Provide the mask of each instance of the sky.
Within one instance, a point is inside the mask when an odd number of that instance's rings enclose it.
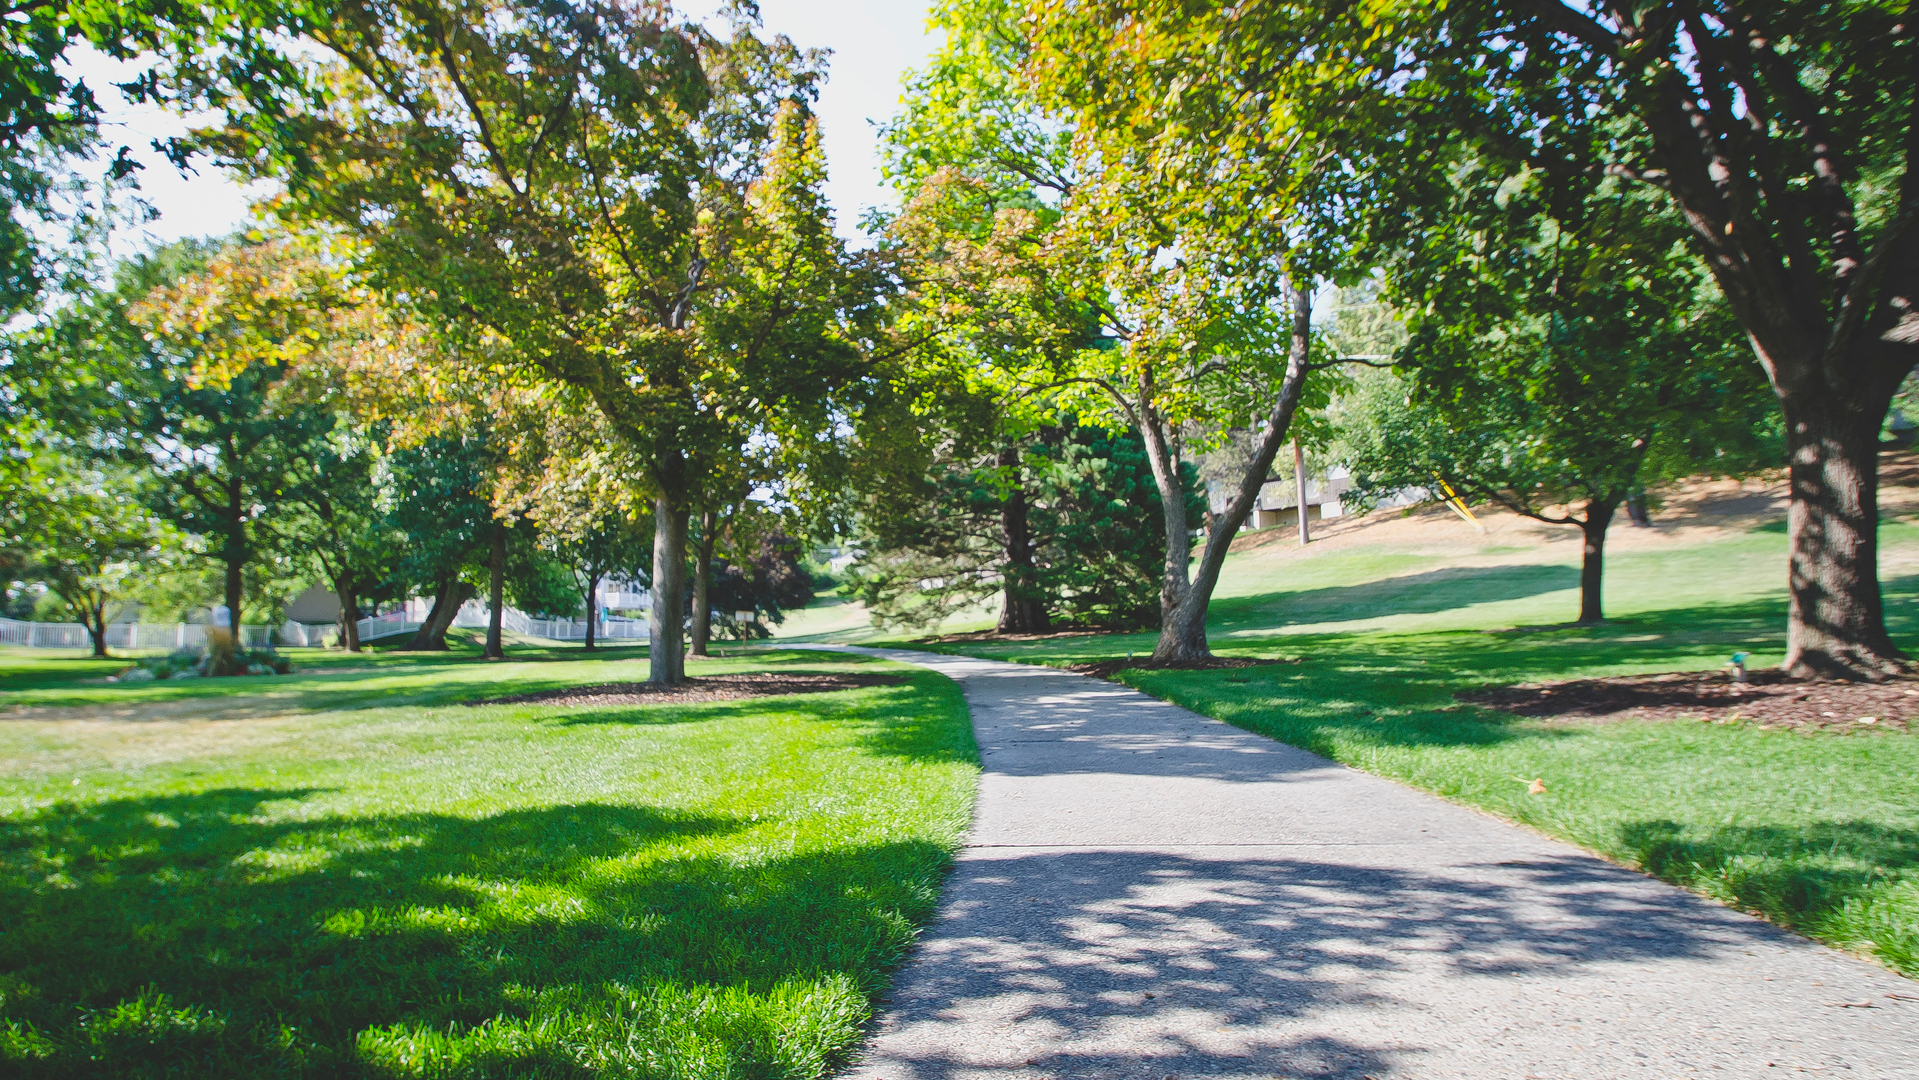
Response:
[[[882,184],[875,121],[884,121],[897,111],[903,74],[923,64],[939,42],[925,27],[927,0],[760,0],[766,33],[787,35],[799,46],[832,49],[828,79],[817,108],[828,161],[827,196],[835,209],[838,232],[855,243],[865,239],[857,225],[867,207],[892,204],[891,192]],[[135,68],[96,54],[77,56],[72,67],[92,86],[107,114],[102,134],[110,146],[127,145],[145,166],[139,177],[144,196],[159,212],[160,218],[114,244],[117,253],[180,237],[224,234],[248,220],[249,191],[204,162],[194,174],[184,176],[149,147],[152,139],[184,133],[190,122],[151,107],[129,107],[109,84],[129,79]],[[681,9],[697,19],[708,16],[721,5],[711,0],[682,0]]]

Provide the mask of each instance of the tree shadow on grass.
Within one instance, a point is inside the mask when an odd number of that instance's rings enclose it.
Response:
[[[477,659],[438,654],[411,664],[301,670],[289,676],[261,676],[227,679],[170,680],[123,686],[48,685],[24,704],[32,708],[98,709],[105,718],[140,719],[143,708],[160,718],[246,719],[264,715],[352,711],[388,707],[444,707],[474,700],[570,688],[588,681],[566,671],[565,662],[636,660],[643,656],[597,655],[575,651],[571,654],[508,659],[537,665],[534,669],[501,676],[495,667]],[[753,655],[750,659],[758,666],[783,665],[800,658],[818,664],[820,656],[788,651]],[[612,676],[597,676],[594,681],[631,681],[644,677],[644,667],[637,666]],[[720,663],[736,663],[747,657],[728,656]],[[47,692],[70,689],[69,695]]]
[[[1900,898],[1874,896],[1919,872],[1919,831],[1867,821],[1815,821],[1785,825],[1726,826],[1701,830],[1667,819],[1647,819],[1621,825],[1617,841],[1628,858],[1655,876],[1705,893],[1735,906],[1760,913],[1772,921],[1834,941],[1870,941],[1881,959],[1910,976],[1919,974],[1919,910],[1908,887]]]
[[[978,763],[978,754],[969,726],[964,720],[966,707],[958,687],[943,675],[923,670],[902,670],[903,684],[794,695],[781,695],[719,702],[552,708],[539,721],[569,726],[614,724],[649,726],[759,719],[787,723],[796,713],[813,722],[842,723],[852,726],[857,744],[870,753],[928,763]]]
[[[1395,615],[1439,613],[1481,604],[1516,600],[1579,587],[1579,573],[1576,567],[1556,564],[1522,564],[1514,565],[1444,568],[1344,586],[1266,593],[1215,600],[1209,616],[1209,629],[1226,632],[1330,622],[1349,622]]]
[[[587,1075],[571,1038],[667,1058],[696,1051],[755,1075],[782,1076],[812,1068],[779,1055],[842,1053],[862,1007],[932,907],[949,855],[935,844],[915,841],[747,858],[706,846],[754,823],[642,806],[582,803],[467,818],[440,814],[298,818],[273,815],[273,804],[308,797],[311,790],[224,789],[54,808],[0,825],[0,1033],[16,1022],[14,1076],[453,1075],[548,1075]],[[768,1034],[781,1025],[822,1026],[816,1038],[786,1046]],[[725,1025],[745,1025],[734,1046]]]

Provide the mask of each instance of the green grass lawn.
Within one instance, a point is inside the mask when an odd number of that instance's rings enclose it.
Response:
[[[1183,706],[1500,815],[1849,949],[1872,953],[1897,970],[1919,977],[1919,738],[1895,732],[1817,735],[1690,722],[1545,722],[1456,703],[1453,693],[1474,687],[1599,675],[1715,668],[1740,648],[1776,664],[1784,649],[1784,537],[1773,528],[1708,543],[1615,554],[1608,565],[1609,626],[1509,630],[1564,622],[1576,613],[1576,578],[1562,559],[1474,567],[1393,547],[1354,547],[1288,559],[1234,556],[1213,613],[1212,642],[1220,655],[1296,657],[1299,663],[1222,671],[1123,671],[1120,680]],[[1150,653],[1153,634],[919,646],[1051,665]],[[1886,523],[1887,609],[1896,636],[1919,646],[1919,578],[1908,570],[1919,551],[1919,527]],[[1546,794],[1527,794],[1533,778],[1544,779]]]
[[[10,1076],[817,1077],[852,1050],[876,993],[926,917],[968,817],[977,765],[962,700],[950,681],[904,666],[905,685],[791,697],[685,705],[467,707],[459,701],[541,688],[644,678],[639,650],[609,650],[596,660],[568,648],[520,652],[504,664],[446,657],[295,654],[303,669],[290,676],[115,685],[95,681],[125,663],[0,654],[0,1073]],[[770,651],[695,665],[694,674],[767,669],[842,671],[860,660]]]

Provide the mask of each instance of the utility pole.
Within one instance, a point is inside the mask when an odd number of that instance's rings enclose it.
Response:
[[[1296,493],[1296,507],[1299,543],[1303,546],[1310,542],[1309,527],[1307,515],[1307,488],[1302,451],[1298,440],[1294,438],[1292,447],[1295,469]]]

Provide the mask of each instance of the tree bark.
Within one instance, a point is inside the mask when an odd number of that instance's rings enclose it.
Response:
[[[1586,503],[1584,519],[1580,522],[1583,538],[1579,624],[1597,624],[1604,621],[1602,600],[1604,547],[1608,528],[1616,512],[1617,503],[1594,500]]]
[[[507,525],[497,518],[493,523],[489,564],[489,614],[483,658],[488,659],[504,659],[502,628],[504,597],[504,583],[507,548]]]
[[[1002,543],[1005,562],[1003,577],[1003,604],[997,627],[999,633],[1039,634],[1050,632],[1050,620],[1034,561],[1028,502],[1021,477],[1021,460],[1018,446],[1010,444],[1000,450],[997,457],[998,466],[1012,475],[1012,486],[1001,506]]]
[[[1884,413],[1857,413],[1790,396],[1786,402],[1791,497],[1788,521],[1790,615],[1784,668],[1793,676],[1878,677],[1898,671],[1903,654],[1887,634],[1877,571],[1877,470],[1878,436]]]
[[[1205,621],[1212,594],[1232,540],[1256,502],[1292,422],[1310,366],[1311,295],[1294,281],[1287,284],[1292,315],[1287,372],[1267,417],[1258,450],[1244,472],[1237,494],[1224,512],[1213,517],[1196,575],[1190,571],[1191,547],[1185,498],[1167,424],[1152,405],[1150,377],[1142,373],[1139,396],[1134,404],[1161,500],[1166,532],[1166,557],[1161,595],[1162,621],[1151,662],[1162,665],[1210,658]]]
[[[686,544],[689,510],[672,496],[663,494],[655,499],[655,533],[652,592],[652,609],[649,614],[649,682],[661,686],[672,687],[684,684],[684,612],[686,600]]]
[[[104,601],[103,601],[84,610],[84,617],[89,620],[87,627],[92,643],[92,656],[99,658],[109,657],[109,653],[105,642]]]
[[[589,573],[585,598],[587,625],[583,647],[588,652],[596,649],[596,637],[598,608],[597,599],[597,588],[602,576],[596,571]]]
[[[711,630],[710,582],[716,539],[715,532],[718,516],[713,510],[703,511],[692,586],[693,594],[690,656],[707,657]]]
[[[357,600],[357,590],[350,585],[336,584],[336,595],[340,601],[342,613],[342,627],[341,642],[346,652],[359,653],[362,649],[357,626],[360,616]]]
[[[233,675],[244,671],[244,664],[240,659],[243,649],[241,634],[244,553],[234,554],[235,542],[230,539],[225,562],[225,573],[223,587],[223,602],[229,611],[229,624],[225,631],[230,641],[221,647],[209,646],[209,674],[222,676]]]
[[[1307,513],[1307,485],[1302,450],[1297,439],[1292,439],[1292,448],[1295,475],[1297,531],[1300,545],[1305,546],[1311,541]]]
[[[447,575],[438,582],[434,602],[427,619],[405,646],[405,651],[448,651],[445,634],[460,606],[470,599],[475,591],[472,586],[453,575]]]
[[[1652,524],[1649,512],[1647,497],[1645,491],[1639,491],[1628,498],[1625,504],[1630,522],[1634,527],[1643,528],[1651,528]]]

